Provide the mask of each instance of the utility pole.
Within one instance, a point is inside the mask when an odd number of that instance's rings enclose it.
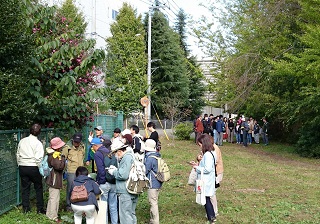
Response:
[[[148,57],[147,76],[147,86],[148,84],[147,94],[150,103],[148,105],[145,109],[146,110],[145,113],[147,117],[147,120],[150,121],[151,119],[151,79],[151,73],[152,75],[151,68],[152,59],[151,56],[151,25],[152,19],[151,15],[153,10],[155,9],[164,8],[165,6],[166,5],[158,6],[160,5],[153,6],[149,7],[148,26]],[[151,1],[152,3],[152,0]]]

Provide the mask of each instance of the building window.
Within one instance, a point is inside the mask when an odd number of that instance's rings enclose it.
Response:
[[[112,19],[115,20],[117,15],[118,15],[119,12],[114,10],[112,10]]]

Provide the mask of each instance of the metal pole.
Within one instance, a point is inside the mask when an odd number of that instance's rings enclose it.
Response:
[[[151,19],[152,7],[149,8],[148,26],[148,59],[147,76],[147,83],[148,87],[147,91],[147,95],[149,99],[149,104],[148,104],[146,113],[147,115],[147,120],[151,120],[151,84]]]

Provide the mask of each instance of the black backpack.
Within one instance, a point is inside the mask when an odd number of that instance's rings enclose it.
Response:
[[[111,153],[109,154],[105,152],[99,151],[103,154],[104,158],[104,162],[105,168],[110,167],[112,165],[116,167],[118,167],[118,163],[117,159],[113,153],[111,155]],[[114,176],[110,174],[106,171],[106,180],[108,183],[115,184],[116,182],[116,180]]]

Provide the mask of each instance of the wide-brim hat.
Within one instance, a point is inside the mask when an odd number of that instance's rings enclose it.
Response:
[[[66,143],[61,140],[61,138],[57,137],[53,138],[50,142],[50,145],[52,149],[56,150],[63,147]]]
[[[115,139],[112,144],[111,147],[111,151],[114,152],[119,151],[117,150],[123,149],[128,147],[128,145],[125,145],[121,140]]]
[[[131,131],[129,129],[125,129],[121,132],[122,136],[123,136],[127,134],[131,135]]]
[[[156,142],[152,139],[147,139],[145,143],[145,151],[152,152],[156,152]]]

